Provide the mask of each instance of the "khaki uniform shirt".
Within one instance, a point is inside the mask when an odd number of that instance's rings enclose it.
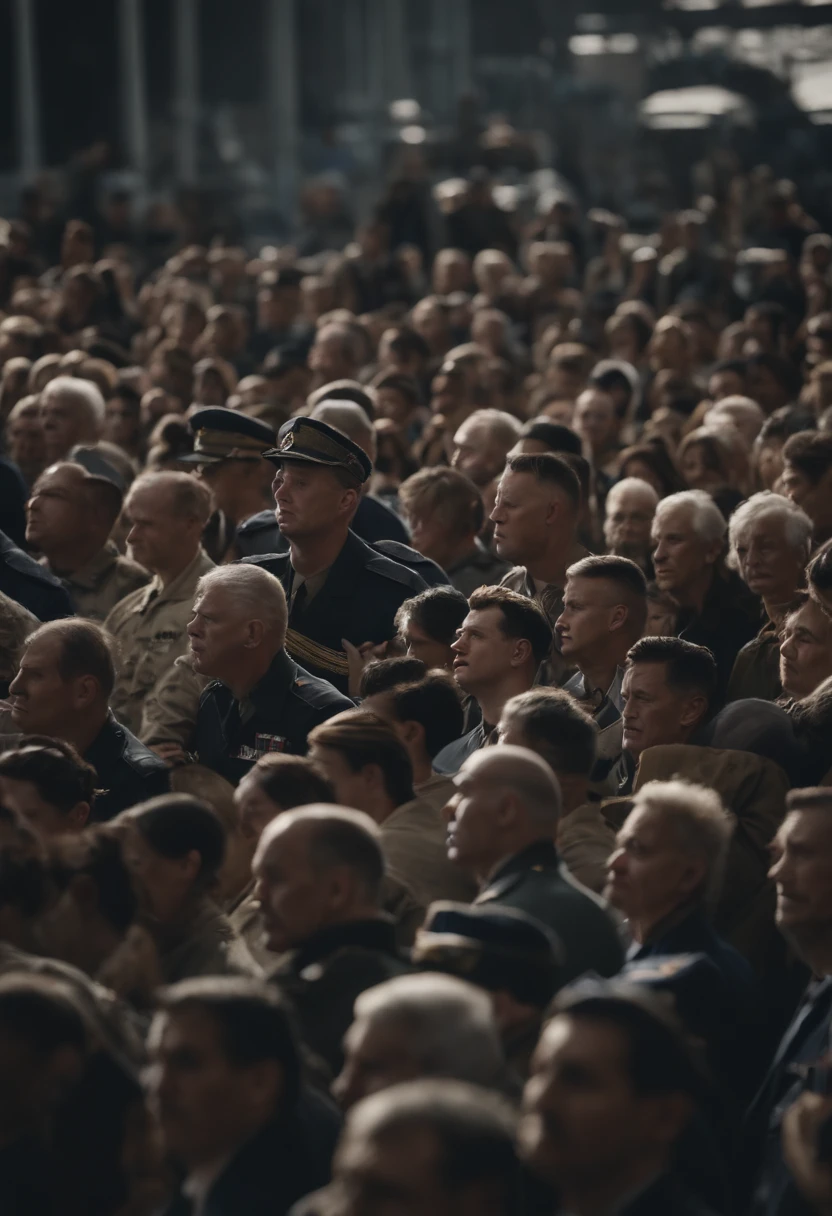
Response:
[[[616,848],[616,835],[604,818],[599,803],[587,802],[561,818],[557,834],[557,848],[562,860],[575,878],[585,886],[599,894],[603,893],[606,882],[606,862]]]
[[[427,802],[418,798],[397,808],[380,826],[380,842],[389,874],[407,886],[417,901],[426,909],[433,900],[443,899],[469,901],[476,895],[476,886],[465,873],[448,860],[446,850],[446,826],[440,814]]]
[[[456,788],[451,777],[435,772],[426,782],[413,786],[418,799],[429,803],[440,815],[446,805],[455,794]]]
[[[108,616],[105,625],[116,641],[119,652],[119,669],[115,688],[111,698],[111,706],[117,718],[144,742],[152,727],[147,718],[148,698],[171,669],[175,659],[187,649],[186,625],[191,618],[197,581],[215,566],[202,549],[184,571],[165,588],[157,576],[145,587],[126,597]]]
[[[146,585],[151,577],[148,571],[132,560],[121,555],[113,541],[108,541],[98,554],[85,566],[65,577],[51,567],[44,557],[40,563],[62,580],[70,595],[79,616],[98,622],[104,622],[113,608],[127,596]]]

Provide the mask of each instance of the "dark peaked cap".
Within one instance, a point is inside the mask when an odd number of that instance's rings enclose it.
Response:
[[[372,471],[372,464],[364,451],[339,430],[319,420],[306,417],[296,417],[285,423],[280,429],[276,447],[264,453],[265,458],[276,464],[282,464],[289,461],[306,463],[332,468],[339,468],[350,474],[362,485],[369,479]]]
[[[184,462],[198,464],[208,464],[228,459],[257,460],[275,444],[275,430],[259,419],[248,416],[240,411],[217,407],[212,407],[195,411],[188,421],[195,437],[194,451],[179,458]]]

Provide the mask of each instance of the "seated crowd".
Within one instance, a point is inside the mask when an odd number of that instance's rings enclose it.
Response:
[[[562,198],[533,232],[513,228],[475,173],[467,202],[439,219],[455,237],[417,272],[380,210],[342,253],[188,245],[155,265],[144,246],[103,249],[95,226],[68,215],[57,265],[47,266],[35,231],[15,220],[0,251],[0,701],[0,1212],[7,1216],[769,1216],[832,1215],[832,241],[794,201],[785,245],[746,300],[714,277],[716,219],[700,211],[668,215],[660,233],[640,238]]]

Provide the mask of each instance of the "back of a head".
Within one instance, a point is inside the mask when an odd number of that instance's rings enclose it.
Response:
[[[365,451],[375,450],[375,433],[370,419],[362,407],[354,402],[323,399],[313,410],[311,417],[332,427],[344,434]]]
[[[507,472],[529,474],[545,485],[559,490],[576,513],[580,509],[582,500],[580,482],[573,468],[563,459],[555,454],[545,453],[537,455],[510,455],[505,463]]]
[[[210,889],[215,883],[225,856],[226,832],[216,812],[206,803],[188,794],[164,794],[136,805],[118,816],[118,825],[125,824],[136,830],[150,848],[161,856],[173,860],[179,860],[196,851],[202,861],[197,883],[202,889]]]
[[[435,514],[452,537],[465,537],[479,532],[483,526],[484,516],[482,497],[476,485],[458,469],[439,466],[430,466],[419,470],[404,481],[399,489],[399,501],[405,518],[412,519],[421,515]]]
[[[524,747],[502,743],[499,747],[484,748],[472,755],[465,763],[465,771],[486,782],[491,791],[501,790],[517,799],[524,811],[529,828],[542,836],[555,836],[562,809],[561,791],[557,779],[548,763],[538,754]]]
[[[363,385],[357,381],[348,379],[342,379],[329,382],[311,393],[308,397],[306,403],[308,410],[313,411],[322,401],[340,401],[351,402],[360,406],[371,422],[375,417],[375,407],[371,396]]]
[[[424,677],[427,670],[424,663],[412,656],[406,655],[372,662],[365,668],[361,678],[359,693],[361,699],[387,692],[403,684],[409,684]]]
[[[385,863],[379,840],[378,830],[372,819],[362,812],[335,805],[311,804],[283,813],[265,829],[259,847],[261,856],[274,846],[279,848],[280,838],[287,833],[302,834],[306,844],[308,858],[313,868],[322,869],[345,867],[351,871],[359,882],[369,903],[378,904],[385,872]]]
[[[42,800],[63,813],[67,813],[80,802],[85,802],[92,806],[97,778],[96,770],[82,759],[74,747],[65,741],[44,736],[24,736],[16,746],[0,755],[0,778],[31,783]]]
[[[566,573],[569,580],[581,578],[591,581],[603,581],[611,587],[615,597],[628,608],[628,634],[635,639],[640,638],[646,622],[647,610],[647,583],[644,573],[634,561],[622,556],[607,554],[586,557],[568,568]]]
[[[534,440],[546,445],[549,451],[553,453],[570,453],[577,456],[582,455],[582,444],[580,438],[575,431],[568,427],[550,420],[544,416],[538,418],[534,418],[524,424],[521,431],[520,438]]]
[[[532,750],[545,761],[556,775],[571,775],[588,778],[595,764],[597,753],[597,727],[594,721],[572,696],[560,689],[539,687],[518,695],[506,702],[501,719],[501,732],[506,729],[511,739],[522,739],[522,745]]]
[[[41,400],[43,405],[60,398],[69,403],[84,421],[84,429],[91,436],[98,434],[103,426],[106,412],[104,398],[98,386],[90,381],[67,375],[61,375],[50,380],[43,390]]]
[[[423,678],[412,683],[403,683],[393,689],[391,701],[393,715],[400,723],[415,722],[423,727],[425,748],[431,760],[446,746],[463,735],[464,713],[459,688],[449,673],[436,669],[426,674]]]
[[[81,884],[92,884],[95,889],[97,912],[117,934],[124,935],[135,920],[138,910],[138,902],[129,871],[124,861],[118,834],[106,825],[93,825],[80,834],[58,837],[50,845],[47,862],[51,881],[59,891],[72,887],[81,892]],[[89,887],[85,885],[84,898],[89,899]]]
[[[309,747],[335,750],[342,755],[353,772],[359,772],[368,765],[377,765],[382,771],[387,794],[397,807],[413,799],[413,772],[410,757],[392,727],[370,712],[361,709],[343,711],[313,729],[308,736]]]
[[[411,1132],[418,1136],[426,1130],[434,1134],[438,1152],[440,1176],[449,1189],[461,1193],[470,1185],[487,1185],[489,1209],[496,1216],[511,1216],[521,1210],[519,1167],[515,1149],[516,1115],[508,1102],[480,1087],[456,1081],[434,1079],[399,1084],[368,1097],[354,1106],[348,1114],[339,1155],[348,1160],[352,1146],[404,1137]]]
[[[25,1043],[44,1057],[64,1048],[71,1048],[82,1054],[86,1052],[89,1040],[88,1031],[83,1018],[68,987],[57,981],[32,974],[11,973],[0,977],[0,1028],[12,1037]]]
[[[355,1019],[379,1023],[396,1023],[406,1030],[409,1049],[416,1058],[424,1076],[441,1076],[489,1087],[498,1082],[504,1067],[504,1057],[490,999],[482,990],[456,977],[430,972],[399,976],[366,990],[355,1001]]]
[[[783,449],[784,461],[798,470],[814,484],[820,481],[832,466],[832,435],[813,431],[802,431],[788,438]]]
[[[666,665],[666,678],[669,686],[687,693],[698,692],[705,696],[710,704],[716,691],[717,675],[716,663],[710,650],[677,637],[657,637],[649,636],[641,639],[629,650],[627,657],[628,664],[659,663]]]
[[[431,640],[449,645],[453,642],[459,629],[469,610],[468,602],[465,596],[455,588],[437,585],[405,601],[397,611],[395,621],[397,629],[402,633],[408,621],[413,621]]]
[[[284,811],[301,806],[334,802],[334,794],[330,784],[319,770],[305,757],[279,753],[262,756],[244,778],[245,783],[255,783],[269,800]]]

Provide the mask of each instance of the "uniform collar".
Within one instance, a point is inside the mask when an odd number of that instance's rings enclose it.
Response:
[[[157,573],[144,590],[138,605],[139,611],[144,611],[150,603],[175,602],[193,599],[195,576],[205,574],[215,566],[205,551],[200,547],[192,562],[166,587]]]
[[[100,551],[87,563],[77,570],[65,576],[57,575],[62,578],[65,583],[71,587],[87,591],[95,591],[109,574],[117,562],[120,555],[117,546],[111,541],[107,541]],[[46,561],[47,568],[56,573]]]
[[[292,961],[293,969],[296,973],[302,972],[305,968],[340,949],[354,947],[372,949],[393,955],[398,953],[396,939],[395,926],[391,920],[383,915],[375,918],[328,926],[312,936],[295,951]]]
[[[527,846],[523,850],[504,859],[497,865],[487,880],[484,886],[488,887],[506,876],[531,870],[539,870],[557,868],[559,864],[559,856],[554,843],[547,839],[542,839]]]

